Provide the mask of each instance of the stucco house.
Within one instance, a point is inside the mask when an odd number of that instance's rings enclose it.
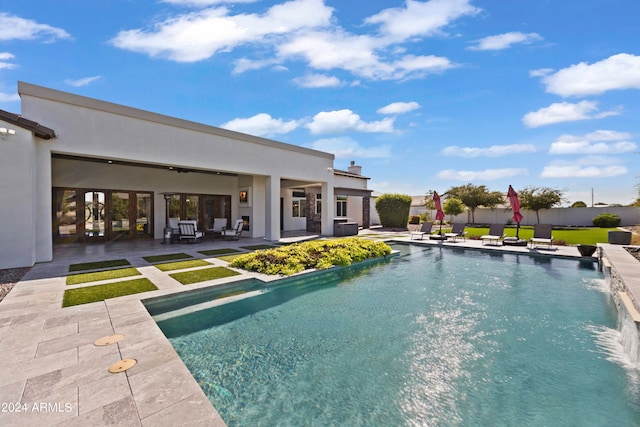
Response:
[[[18,81],[18,92],[21,98],[21,114],[0,111],[0,225],[0,269],[25,266],[52,260],[54,245],[69,242],[87,243],[126,239],[162,239],[170,219],[194,219],[202,230],[211,227],[214,218],[244,219],[243,236],[276,241],[284,230],[306,230],[333,236],[335,221],[353,220],[363,227],[369,227],[370,191],[359,167],[352,163],[348,171],[334,170],[333,154],[253,136]]]

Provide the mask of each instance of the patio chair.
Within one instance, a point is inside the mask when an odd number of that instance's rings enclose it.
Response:
[[[206,231],[212,234],[212,235],[214,239],[216,235],[222,235],[222,233],[227,227],[227,219],[225,218],[214,218],[212,228],[211,228]]]
[[[480,236],[484,246],[485,241],[490,241],[488,242],[497,245],[504,236],[505,236],[504,231],[505,224],[490,224],[489,234]]]
[[[226,229],[222,231],[222,237],[229,240],[238,240],[242,233],[244,222],[242,219],[237,219],[235,222],[234,227],[230,229]]]
[[[433,222],[424,222],[421,227],[419,231],[412,231],[410,234],[410,240],[412,240],[414,236],[414,235],[419,236],[420,236],[420,240],[422,240],[425,234],[431,234],[431,230],[433,225]]]
[[[204,232],[197,230],[197,222],[194,220],[183,220],[178,223],[180,234],[179,239],[188,241],[193,242],[197,241],[204,236]]]
[[[465,239],[466,241],[465,235],[467,234],[464,230],[466,226],[466,224],[462,223],[454,223],[453,225],[452,223],[452,228],[451,232],[447,233],[444,234],[447,239],[451,238],[455,242],[458,237],[462,237],[464,241]]]
[[[552,224],[535,224],[534,227],[534,233],[533,237],[529,239],[530,247],[531,248],[537,247],[538,244],[547,244],[547,249],[551,249],[553,240],[552,233]]]

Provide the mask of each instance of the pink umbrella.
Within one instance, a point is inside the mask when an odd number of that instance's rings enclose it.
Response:
[[[516,238],[519,238],[519,232],[520,222],[522,221],[523,217],[520,211],[520,203],[516,192],[510,184],[507,195],[509,199],[510,204],[513,211],[513,219],[517,224],[516,234]]]
[[[439,221],[440,221],[440,229],[439,234],[443,234],[441,232],[442,226],[442,222],[445,218],[445,214],[442,209],[440,197],[434,190],[433,196],[433,200],[435,204],[436,210],[436,215],[435,219]]]

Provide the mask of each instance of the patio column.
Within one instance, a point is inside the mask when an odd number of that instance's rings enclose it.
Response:
[[[321,228],[321,234],[327,236],[334,236],[334,220],[335,212],[334,189],[332,183],[324,182],[323,181],[321,189],[322,210],[321,221],[322,221]]]
[[[281,180],[280,176],[275,175],[271,175],[266,177],[265,200],[265,239],[269,241],[278,241],[281,235],[280,230],[280,196]]]

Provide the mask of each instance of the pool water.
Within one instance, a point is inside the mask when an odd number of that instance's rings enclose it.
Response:
[[[616,327],[616,312],[601,275],[591,263],[518,255],[398,245],[402,255],[387,261],[281,281],[256,292],[255,282],[246,283],[248,293],[234,296],[235,301],[186,313],[181,305],[175,317],[166,306],[156,320],[228,426],[401,426],[569,426],[640,426],[640,382],[637,368],[626,363]]]

